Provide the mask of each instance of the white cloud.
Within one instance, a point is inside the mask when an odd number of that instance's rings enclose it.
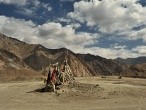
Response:
[[[77,22],[73,22],[72,20],[68,18],[65,18],[61,17],[63,18],[58,18],[58,19],[54,21],[58,22],[65,23],[72,26],[72,28],[78,29],[77,28],[81,27],[81,24]]]
[[[121,49],[125,50],[127,48],[126,45],[120,45],[117,43],[113,44],[111,44],[110,47],[114,49]]]
[[[123,38],[128,40],[132,40],[143,39],[143,42],[146,42],[146,28],[144,28],[140,30],[127,30],[119,33],[116,35],[123,36],[125,36]]]
[[[29,39],[30,36],[33,37],[35,32],[35,28],[33,27],[37,26],[31,21],[27,21],[20,19],[11,18],[3,16],[0,16],[0,32],[9,36],[11,36],[18,39],[23,41],[25,39]]]
[[[49,47],[54,48],[65,47],[69,47],[74,45],[78,45],[82,46],[89,45],[94,43],[94,39],[95,40],[100,36],[97,34],[81,33],[82,32],[78,33],[75,33],[75,31],[71,25],[67,25],[63,27],[60,23],[49,22],[51,23],[46,23],[42,25],[39,25],[38,28],[38,36],[40,36],[42,38],[47,40],[49,42],[46,42],[48,46]],[[53,43],[55,44],[52,44]]]
[[[73,23],[69,24],[73,27],[72,28],[78,29],[77,28],[81,27],[81,24],[77,23]]]
[[[49,12],[53,10],[53,8],[49,5],[51,4],[46,3],[46,4],[42,2],[39,1],[41,0],[0,0],[0,3],[9,4],[7,5],[12,5],[12,4],[16,6],[16,8],[15,12],[26,16],[32,17],[36,17],[37,13],[37,11],[41,8],[45,9],[43,13],[42,11],[42,16],[43,14],[44,13]],[[41,16],[40,14],[38,17]]]
[[[71,23],[71,19],[63,18],[58,18],[57,21],[62,22],[69,23],[67,24]]]
[[[41,4],[39,0],[30,0],[32,1],[34,6],[36,7],[40,5]]]
[[[90,54],[102,56],[102,57],[110,59],[114,59],[118,57],[123,58],[134,58],[140,56],[142,56],[136,52],[135,52],[131,50],[120,48],[122,49],[108,48],[95,47],[87,48],[79,46],[75,46],[77,47],[72,48],[73,51],[77,53],[84,53],[82,54],[90,53]]]
[[[48,11],[52,11],[52,7],[48,7],[47,9]]]
[[[41,3],[41,6],[39,7],[42,7],[46,9],[48,10],[46,11],[52,11],[54,9],[49,5],[51,4],[47,4]]]
[[[36,15],[37,8],[34,7],[30,8],[23,7],[19,8],[19,10],[14,11],[19,14],[20,14],[31,17],[35,17]]]
[[[144,22],[142,23],[146,23],[146,7],[142,7],[140,4],[136,3],[139,0],[101,0],[103,1],[96,0],[92,0],[88,1],[84,1],[76,2],[74,4],[74,12],[72,12],[68,13],[68,17],[77,20],[81,22],[86,22],[88,26],[97,26],[101,32],[112,33],[115,31],[120,30],[118,31],[123,31],[131,29],[138,24]]]
[[[39,0],[0,0],[0,3],[8,4],[12,4],[18,6],[25,6],[29,4],[36,6],[36,7],[40,5],[41,4]]]
[[[0,0],[0,3],[9,4],[19,5],[22,6],[26,5],[27,0]]]
[[[63,26],[59,23],[51,22],[46,23],[42,25],[37,25],[35,24],[31,21],[26,21],[21,19],[9,18],[4,16],[0,16],[0,32],[7,35],[29,43],[34,43],[41,44],[49,48],[69,47],[72,47],[77,45],[83,47],[87,45],[94,44],[99,37],[99,35],[97,34],[92,34],[83,32],[77,33],[75,32],[74,28],[70,25]]]
[[[146,56],[146,46],[137,46],[137,47],[132,50],[132,51],[136,52],[141,56]]]
[[[2,33],[4,34],[28,43],[39,44],[43,45],[49,48],[58,48],[65,47],[77,53],[88,53],[96,55],[99,55],[106,58],[111,58],[113,59],[119,57],[125,58],[132,57],[136,57],[144,55],[146,55],[146,46],[140,46],[135,48],[135,49],[130,50],[129,51],[125,45],[114,44],[109,48],[92,47],[88,47],[88,46],[93,45],[98,42],[98,38],[102,37],[97,33],[93,34],[85,32],[75,32],[75,29],[70,25],[63,26],[59,23],[51,22],[45,23],[42,25],[37,25],[35,24],[31,21],[26,21],[22,19],[18,19],[6,17],[4,16],[0,16],[0,33]]]

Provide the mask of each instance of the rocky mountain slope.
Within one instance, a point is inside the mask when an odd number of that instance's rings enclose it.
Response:
[[[14,54],[20,58],[24,58],[29,55],[32,54],[34,49],[35,49],[36,45],[32,44],[30,44],[28,45],[27,43],[19,41],[19,40],[12,38],[6,36],[2,34],[0,34],[0,48],[2,48]]]
[[[101,56],[96,56],[89,54],[78,54],[78,57],[85,62],[86,62],[86,65],[87,63],[89,69],[91,70],[94,75],[119,75],[122,71],[123,73],[125,72],[127,68],[124,67],[126,66],[119,64],[121,63],[118,63],[113,60],[109,60],[105,58],[99,57]]]
[[[119,61],[117,62],[130,65],[134,65],[146,63],[146,57],[142,56],[144,57],[133,58],[129,58],[125,59],[119,58],[115,59],[115,61]]]
[[[6,50],[0,49],[0,82],[3,81],[8,81],[19,80],[23,80],[27,78],[31,78],[34,77],[36,78],[42,76],[36,72],[29,67],[24,61],[12,53],[11,53]]]
[[[11,53],[6,50],[4,50],[0,49],[0,62],[1,62],[0,66],[1,64],[0,68],[3,69],[7,68],[20,69],[29,69],[29,66],[18,57],[12,53]]]
[[[141,77],[145,77],[146,73],[145,66],[135,65],[132,66],[121,63],[114,60],[111,60],[97,56],[92,55],[88,54],[76,54],[69,50],[65,48],[55,49],[48,49],[40,45],[30,44],[8,37],[2,34],[0,34],[0,48],[1,52],[0,61],[0,66],[1,64],[0,70],[4,70],[4,67],[7,68],[15,68],[15,70],[25,70],[34,71],[38,73],[47,73],[47,67],[48,67],[50,63],[55,63],[59,62],[59,66],[63,63],[65,58],[67,58],[70,66],[75,76],[87,76],[106,75],[121,75],[126,76]],[[14,62],[9,62],[12,60]],[[7,59],[11,59],[10,61]],[[7,69],[5,69],[5,70],[9,70]]]

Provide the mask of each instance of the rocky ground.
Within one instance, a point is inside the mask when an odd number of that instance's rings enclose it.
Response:
[[[74,83],[70,84],[71,85],[66,84],[63,86],[58,87],[61,88],[56,93],[51,92],[47,92],[43,93],[38,91],[46,85],[42,81],[38,81],[28,82],[28,81],[8,83],[0,83],[0,110],[54,110],[106,110],[145,110],[146,108],[146,79],[126,78],[118,79],[118,77],[108,77],[104,78],[96,77],[84,77],[80,78],[76,78]]]

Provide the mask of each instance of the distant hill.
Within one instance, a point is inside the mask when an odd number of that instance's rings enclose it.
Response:
[[[29,44],[26,43],[13,38],[8,37],[2,34],[0,34],[0,74],[5,71],[5,73],[8,73],[7,69],[8,71],[11,67],[11,70],[15,70],[15,73],[19,73],[19,70],[22,70],[21,73],[19,74],[23,73],[22,71],[30,71],[28,72],[30,76],[31,72],[33,75],[36,74],[40,75],[40,73],[44,74],[48,72],[48,70],[47,69],[50,63],[55,63],[59,62],[60,66],[64,61],[66,57],[70,66],[75,76],[99,76],[106,75],[104,76],[111,75],[119,75],[123,76],[140,77],[145,77],[146,73],[145,66],[139,65],[135,65],[131,66],[126,64],[126,63],[121,62],[121,60],[112,60],[89,54],[77,54],[65,48],[55,49],[48,49],[45,47],[41,45]],[[139,61],[138,59],[137,62]]]
[[[132,58],[128,58],[126,59],[118,58],[114,60],[117,61],[123,64],[134,65],[146,63],[146,57],[142,56],[144,57]]]

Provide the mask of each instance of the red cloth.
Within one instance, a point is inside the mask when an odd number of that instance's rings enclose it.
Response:
[[[56,81],[56,70],[54,69],[51,76],[51,81],[55,83]]]

